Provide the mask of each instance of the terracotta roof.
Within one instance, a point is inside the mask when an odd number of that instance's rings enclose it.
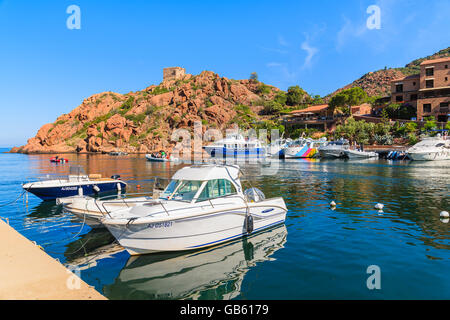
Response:
[[[304,109],[291,111],[290,114],[304,113],[307,112],[316,112],[324,110],[328,108],[328,104],[323,104],[321,105],[314,105]]]
[[[436,63],[445,62],[450,62],[450,57],[444,57],[446,58],[442,58],[427,60],[423,61],[420,65],[432,64]]]
[[[420,74],[413,74],[415,75],[411,75],[400,78],[392,79],[391,82],[400,81],[413,79],[420,78]]]

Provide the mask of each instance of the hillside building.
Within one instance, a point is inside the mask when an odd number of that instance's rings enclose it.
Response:
[[[420,65],[420,74],[413,75],[398,79],[391,80],[391,103],[409,104],[417,109],[417,120],[422,121],[425,117],[433,116],[439,122],[447,122],[450,116],[449,106],[450,102],[450,57],[442,58],[423,61]]]

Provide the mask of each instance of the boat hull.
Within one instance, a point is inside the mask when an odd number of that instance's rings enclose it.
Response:
[[[283,149],[283,154],[285,158],[312,158],[316,156],[317,152],[317,148],[311,148],[307,146],[302,146],[300,147],[291,147]]]
[[[341,158],[345,157],[345,151],[343,150],[320,150],[319,148],[319,156],[322,158]]]
[[[373,158],[377,158],[379,157],[378,153],[374,152],[359,152],[347,150],[345,153],[346,156],[350,159],[364,159]]]
[[[205,146],[204,149],[211,157],[228,158],[262,158],[266,157],[266,148],[252,148],[240,149],[221,147],[209,146]]]
[[[55,200],[57,198],[61,198],[75,196],[79,194],[79,188],[82,188],[83,192],[83,195],[93,195],[99,193],[110,192],[118,190],[118,184],[120,184],[120,190],[125,190],[126,186],[126,183],[119,181],[113,181],[109,182],[95,182],[88,184],[82,184],[76,185],[72,184],[68,186],[61,185],[59,186],[48,186],[42,187],[38,186],[34,187],[31,183],[30,187],[24,187],[25,190],[33,194],[41,199],[45,201]],[[94,191],[94,186],[98,187],[100,191]]]
[[[418,161],[429,161],[446,160],[450,160],[450,152],[444,153],[446,152],[410,152],[406,154],[413,160]]]
[[[151,223],[142,223],[116,224],[108,222],[108,218],[104,219],[103,223],[125,249],[132,255],[146,254],[165,251],[175,251],[192,250],[212,246],[242,237],[248,234],[245,227],[245,217],[246,209],[239,209],[200,216],[188,217],[180,219],[165,219]],[[283,199],[277,200],[278,206],[274,207],[269,204],[263,209],[258,209],[254,215],[253,209],[250,210],[254,219],[253,229],[253,233],[285,222],[286,210],[280,207],[285,207]]]

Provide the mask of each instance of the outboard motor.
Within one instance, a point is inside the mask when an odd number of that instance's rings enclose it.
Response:
[[[111,179],[120,180],[120,175],[113,175],[112,174]]]
[[[247,201],[250,202],[257,202],[265,200],[265,196],[263,192],[260,189],[256,188],[251,188],[244,191],[244,195]]]

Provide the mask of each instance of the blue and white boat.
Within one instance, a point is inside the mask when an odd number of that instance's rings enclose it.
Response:
[[[215,142],[210,145],[203,147],[206,152],[212,157],[227,158],[265,158],[267,153],[267,148],[262,142],[255,138],[251,139],[246,139],[240,134],[233,134],[235,135],[228,136],[224,139]]]
[[[66,177],[47,180],[42,180],[23,184],[22,188],[26,191],[31,193],[43,200],[54,200],[57,198],[71,197],[77,195],[94,195],[105,192],[121,191],[126,189],[127,184],[124,181],[120,180],[120,176],[115,175],[110,178],[103,178],[98,174],[85,175],[81,167],[70,167],[70,174]]]

